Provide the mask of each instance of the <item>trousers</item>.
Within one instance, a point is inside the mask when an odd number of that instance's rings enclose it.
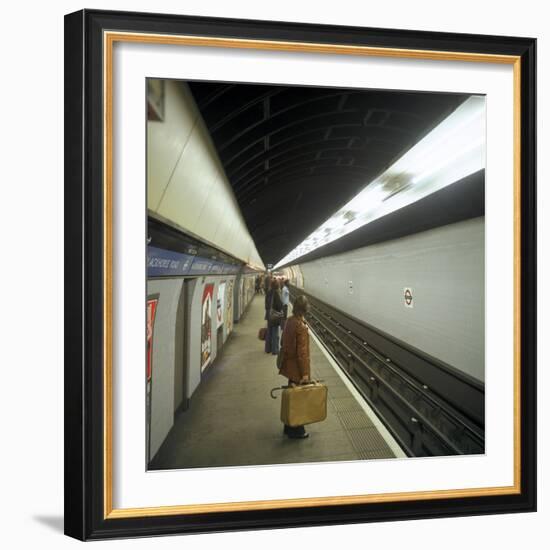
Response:
[[[280,345],[280,327],[277,325],[268,324],[265,342],[265,352],[267,353],[278,354]]]

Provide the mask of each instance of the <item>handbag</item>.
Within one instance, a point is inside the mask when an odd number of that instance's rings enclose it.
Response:
[[[258,334],[258,339],[264,341],[265,341],[267,332],[267,328],[263,327],[259,329]]]
[[[274,289],[271,297],[271,301],[270,308],[268,314],[268,321],[272,324],[277,324],[283,319],[284,315],[284,313],[273,309],[273,305],[274,295],[273,293],[275,292]]]

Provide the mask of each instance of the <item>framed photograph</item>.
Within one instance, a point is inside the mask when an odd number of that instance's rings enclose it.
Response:
[[[536,157],[535,112],[536,39],[85,10],[65,16],[65,533],[82,540],[532,511],[536,510]]]

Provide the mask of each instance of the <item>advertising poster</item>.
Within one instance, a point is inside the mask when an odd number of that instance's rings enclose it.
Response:
[[[204,288],[202,300],[201,317],[201,373],[211,361],[212,351],[212,305],[214,284],[207,284]]]
[[[228,283],[227,299],[226,306],[226,324],[227,336],[232,332],[233,324],[233,292],[234,280],[229,280]]]
[[[255,294],[255,277],[253,276],[249,276],[251,277],[247,277],[246,286],[246,307],[251,302]]]
[[[151,413],[151,407],[153,355],[153,339],[155,315],[158,303],[158,298],[147,300],[146,323],[146,395],[147,439],[147,461],[151,460],[150,459],[149,453],[150,445]]]
[[[240,277],[239,292],[239,319],[242,315],[244,310],[244,277]]]
[[[224,282],[219,284],[218,288],[217,299],[217,328],[223,325],[224,321],[224,309],[225,295],[226,283]]]
[[[146,331],[147,345],[147,363],[146,374],[148,383],[152,380],[152,359],[153,341],[153,337],[154,323],[158,299],[151,299],[147,301],[147,312],[146,319],[147,327]]]

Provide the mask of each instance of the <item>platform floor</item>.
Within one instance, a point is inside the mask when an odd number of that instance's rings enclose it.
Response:
[[[151,464],[151,469],[176,469],[201,467],[255,465],[392,458],[396,456],[386,441],[320,348],[312,338],[310,345],[312,377],[323,380],[328,387],[328,412],[326,421],[307,426],[310,437],[303,440],[292,440],[283,435],[283,426],[279,418],[280,408],[280,396],[275,400],[270,397],[271,388],[285,384],[287,379],[279,375],[275,363],[275,356],[266,354],[263,349],[264,343],[257,338],[258,329],[264,325],[264,297],[259,295],[254,298],[240,323],[236,324],[220,355],[206,372],[200,385],[191,398],[189,409],[179,414],[171,431]]]

